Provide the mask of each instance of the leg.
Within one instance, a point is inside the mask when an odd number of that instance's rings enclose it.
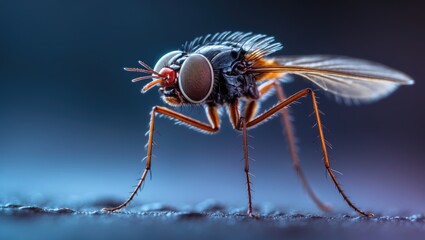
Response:
[[[361,214],[368,217],[373,216],[373,214],[364,212],[355,206],[348,198],[337,181],[336,177],[330,167],[326,144],[321,122],[318,106],[316,101],[315,94],[311,89],[304,89],[291,96],[260,115],[256,117],[252,120],[246,123],[247,128],[253,127],[258,124],[262,122],[276,113],[285,107],[297,100],[310,94],[311,96],[319,133],[321,144],[321,146],[324,158],[324,164],[327,171],[339,192],[342,196],[348,205],[356,211]]]
[[[289,110],[283,107],[280,111],[282,124],[284,127],[288,143],[292,161],[292,164],[298,176],[300,177],[301,181],[309,196],[322,211],[329,211],[332,209],[326,205],[317,197],[304,174],[301,168],[298,155],[295,141],[295,137],[292,124],[289,118]],[[274,86],[276,90],[279,101],[283,102],[286,98],[283,91],[278,82],[274,81]]]
[[[121,209],[128,205],[134,197],[140,188],[143,184],[148,172],[150,171],[151,165],[152,148],[154,128],[154,122],[156,113],[162,114],[174,119],[198,130],[205,132],[214,133],[218,131],[220,125],[218,112],[216,106],[210,106],[206,108],[207,115],[210,122],[210,125],[199,121],[164,107],[157,106],[152,109],[151,114],[149,133],[147,148],[147,160],[146,164],[145,169],[136,187],[129,197],[125,202],[118,206],[113,208],[105,208],[102,210],[109,211],[116,211]]]
[[[292,160],[292,164],[304,187],[311,198],[321,210],[326,211],[330,211],[330,207],[323,204],[313,191],[306,178],[301,168],[296,147],[295,138],[293,131],[293,127],[291,122],[289,118],[289,112],[285,107],[280,110],[282,124],[285,130],[284,135],[286,135]],[[286,98],[278,82],[273,80],[271,80],[259,86],[260,97],[267,93],[274,88],[276,90],[279,101],[283,102]],[[258,105],[257,101],[251,100],[246,105],[244,114],[246,121],[250,121],[254,117],[255,117],[258,109]]]
[[[252,203],[251,188],[251,184],[249,168],[248,146],[247,139],[247,134],[246,123],[245,118],[241,117],[239,122],[241,129],[242,127],[243,135],[243,142],[244,156],[245,164],[244,169],[246,176],[247,187],[248,197],[248,209],[247,213],[251,216],[256,217],[254,218],[258,217],[252,213]]]
[[[247,187],[248,199],[248,210],[247,212],[251,217],[258,218],[257,216],[252,213],[252,201],[251,188],[251,184],[249,168],[248,146],[247,139],[247,132],[246,121],[244,117],[239,117],[238,101],[236,101],[228,106],[228,113],[232,124],[235,129],[242,130],[243,136],[243,142],[244,158],[245,162],[244,169],[246,176]]]
[[[229,108],[229,115],[230,115],[233,123],[233,127],[236,129],[242,130],[243,134],[243,144],[245,165],[244,169],[246,176],[247,187],[248,197],[248,209],[247,213],[251,216],[258,217],[252,213],[252,205],[251,184],[251,180],[250,178],[251,174],[249,171],[248,142],[247,144],[247,133],[246,122],[251,120],[256,114],[258,110],[258,104],[256,100],[251,100],[246,103],[244,114],[243,112],[244,117],[239,117],[239,123],[236,122],[235,117],[231,117],[235,115],[239,116],[239,110],[234,108],[236,107],[231,105]],[[268,81],[260,86],[259,89],[260,96],[263,96],[272,89],[274,85],[273,81]]]
[[[246,105],[245,107],[244,116],[246,121],[248,122],[254,117],[257,115],[257,112],[259,108],[257,100],[249,100]],[[261,98],[262,97],[264,100],[264,95],[265,95],[271,91],[269,90],[272,90],[274,86],[274,80],[270,80],[265,83],[261,84],[258,89]]]

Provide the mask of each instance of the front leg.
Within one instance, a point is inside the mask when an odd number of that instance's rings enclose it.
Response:
[[[202,132],[210,133],[214,133],[218,131],[220,127],[220,123],[218,111],[216,106],[210,106],[206,107],[206,113],[208,117],[210,124],[207,124],[182,114],[174,111],[165,107],[155,106],[151,112],[151,117],[149,126],[149,135],[147,147],[147,159],[145,168],[139,181],[136,187],[129,197],[125,202],[118,206],[113,208],[103,208],[102,210],[110,212],[117,211],[123,208],[129,204],[143,184],[147,175],[150,170],[151,166],[152,148],[153,141],[154,125],[155,117],[156,113],[164,115],[173,119],[178,122],[183,123],[194,129],[198,130]]]

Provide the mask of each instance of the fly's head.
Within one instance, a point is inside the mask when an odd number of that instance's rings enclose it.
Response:
[[[134,82],[149,78],[154,79],[143,87],[142,94],[155,86],[160,86],[159,91],[163,100],[168,104],[172,106],[180,106],[184,104],[198,104],[204,102],[211,94],[214,84],[214,74],[212,66],[209,60],[201,54],[187,54],[181,51],[173,51],[166,54],[160,58],[153,69],[148,66],[144,63],[140,61],[139,62],[146,69],[132,68],[125,68],[126,71],[141,72],[150,74],[152,75],[139,77],[132,80]]]

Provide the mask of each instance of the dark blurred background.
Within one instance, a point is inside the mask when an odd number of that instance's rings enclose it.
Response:
[[[333,168],[343,173],[339,178],[348,194],[361,208],[377,211],[405,211],[424,212],[425,148],[424,68],[423,63],[425,18],[419,1],[382,2],[366,1],[349,2],[255,1],[57,1],[51,0],[31,1],[0,1],[0,201],[29,204],[51,199],[63,208],[75,201],[82,202],[103,198],[125,200],[142,171],[150,109],[155,105],[163,105],[155,88],[143,95],[139,92],[143,84],[133,84],[129,81],[138,75],[123,71],[122,67],[136,67],[139,59],[153,66],[162,55],[181,46],[184,42],[205,34],[223,31],[250,31],[274,36],[286,46],[279,54],[333,54],[350,56],[377,61],[409,74],[416,80],[415,85],[402,87],[390,96],[375,103],[347,107],[320,93],[320,108],[326,115],[323,119],[328,140],[332,143],[331,162]],[[228,205],[245,206],[247,199],[243,166],[242,137],[231,128],[228,118],[224,114],[222,128],[218,135],[203,135],[164,119],[157,120],[155,140],[159,146],[154,151],[152,182],[148,181],[136,201],[139,205],[152,202],[161,202],[176,206],[192,205],[207,199],[214,199]],[[316,208],[303,189],[291,166],[285,139],[282,135],[280,122],[277,118],[251,131],[252,158],[251,169],[254,176],[254,203],[316,213]],[[340,211],[351,212],[325,173],[316,129],[311,129],[315,119],[307,116],[312,112],[311,102],[303,99],[302,104],[292,107],[302,163],[308,177],[320,198]],[[283,86],[288,94],[312,85],[301,79]],[[183,108],[182,112],[206,121],[202,108]],[[266,105],[273,104],[272,98]]]

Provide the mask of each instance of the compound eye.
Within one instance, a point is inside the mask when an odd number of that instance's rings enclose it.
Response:
[[[159,59],[154,68],[154,71],[159,72],[160,72],[162,68],[167,67],[169,66],[169,62],[173,57],[177,56],[177,55],[182,53],[181,51],[175,50],[177,51],[173,51],[166,54]]]
[[[186,99],[193,103],[199,103],[205,100],[211,93],[213,88],[214,82],[214,75],[212,67],[208,59],[204,56],[200,54],[191,54],[183,63],[180,70],[179,80],[179,86],[182,93]]]

